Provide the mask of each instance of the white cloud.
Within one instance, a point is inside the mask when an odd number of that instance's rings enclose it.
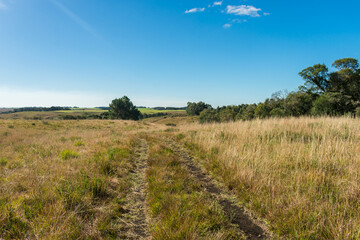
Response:
[[[213,5],[214,6],[221,6],[223,2],[224,1],[215,1]]]
[[[271,15],[269,14],[271,13],[265,13],[262,15],[267,16]]]
[[[224,23],[223,28],[227,29],[231,27],[233,25],[229,23],[226,24],[225,25]]]
[[[233,19],[232,22],[235,23],[245,23],[248,21],[245,19]]]
[[[227,14],[232,14],[236,15],[243,16],[260,17],[259,12],[262,11],[260,8],[256,8],[253,6],[246,5],[242,5],[238,6],[228,5],[226,10]]]
[[[0,3],[0,10],[8,9],[6,8],[8,7],[4,4],[6,3],[3,3],[1,0]]]
[[[193,9],[186,10],[185,13],[187,14],[191,13],[204,12],[205,10],[205,8],[191,8]]]

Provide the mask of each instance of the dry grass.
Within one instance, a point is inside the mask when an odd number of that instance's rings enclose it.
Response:
[[[280,236],[297,239],[360,239],[360,225],[360,123],[359,119],[341,118],[322,118],[318,119],[306,118],[276,119],[206,125],[191,124],[181,127],[182,134],[178,134],[179,140],[183,138],[189,148],[197,152],[206,168],[228,185],[250,209],[269,221],[272,230]]]
[[[210,194],[204,191],[203,186],[194,178],[181,160],[165,142],[164,140],[157,137],[150,137],[148,134],[147,139],[150,144],[150,146],[147,177],[149,192],[148,196],[149,210],[152,220],[150,227],[153,239],[192,239],[196,240],[201,239],[244,239],[243,235],[231,223],[229,217],[224,212],[216,200],[212,198]]]
[[[152,217],[150,224],[153,239],[160,239],[207,239],[237,238],[235,233],[223,211],[202,188],[201,184],[193,178],[176,154],[162,141],[164,134],[175,135],[193,151],[207,170],[230,188],[249,209],[266,220],[276,235],[289,239],[360,239],[360,123],[358,119],[342,118],[324,118],[274,119],[220,124],[200,125],[192,122],[192,117],[159,118],[157,122],[103,121],[62,121],[0,120],[0,239],[110,239],[128,238],[125,218],[129,218],[128,204],[135,168],[133,159],[138,137],[148,140],[150,146],[147,177],[149,211]]]
[[[134,167],[131,159],[133,148],[133,133],[144,126],[132,122],[116,121],[42,121],[0,120],[0,239],[57,239],[120,238],[124,233],[124,227],[120,217],[126,212],[124,208],[124,200],[131,187],[130,174]]]

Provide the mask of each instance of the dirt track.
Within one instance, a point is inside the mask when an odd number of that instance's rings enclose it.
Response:
[[[183,162],[187,167],[191,173],[196,179],[202,183],[204,190],[211,194],[213,198],[217,200],[222,207],[225,213],[231,220],[232,224],[236,225],[238,229],[244,233],[248,237],[246,238],[254,240],[261,239],[271,239],[266,233],[261,226],[256,223],[245,211],[242,207],[239,206],[233,201],[234,197],[226,191],[221,189],[218,183],[203,171],[199,165],[195,162],[193,157],[184,149],[175,142],[170,139],[166,139],[170,147],[176,154],[182,158]]]
[[[148,150],[146,141],[140,138],[134,156],[134,163],[136,166],[136,168],[132,178],[133,183],[133,187],[130,193],[127,198],[127,206],[128,212],[125,216],[124,222],[125,222],[127,226],[126,233],[126,239],[151,239],[150,234],[148,228],[148,224],[146,202],[146,183],[145,174],[147,166]]]

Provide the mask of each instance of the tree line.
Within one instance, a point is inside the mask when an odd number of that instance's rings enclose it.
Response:
[[[303,70],[298,74],[304,79],[304,84],[299,86],[298,90],[289,93],[283,92],[277,92],[263,102],[256,104],[243,104],[235,106],[225,106],[214,109],[210,105],[203,102],[193,103],[195,102],[188,102],[186,111],[188,115],[199,115],[200,123],[213,122],[222,122],[240,120],[250,120],[256,118],[283,117],[292,116],[296,117],[301,116],[339,116],[343,115],[360,116],[360,70],[358,60],[353,58],[343,58],[335,61],[332,65],[335,71],[330,72],[327,66],[323,64],[317,64]]]

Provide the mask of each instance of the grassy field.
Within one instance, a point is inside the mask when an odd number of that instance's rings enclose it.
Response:
[[[32,111],[18,112],[12,113],[0,114],[0,119],[18,119],[41,120],[53,120],[58,119],[56,120],[62,119],[62,117],[71,115],[76,117],[79,116],[83,116],[85,117],[91,115],[99,115],[102,113],[108,112],[107,110],[103,110],[95,108],[87,108],[81,109],[75,108],[70,110],[48,111],[40,112],[42,111]],[[186,115],[186,112],[183,110],[158,110],[147,108],[140,108],[139,111],[144,114],[149,114],[147,115],[162,113],[173,115]]]
[[[139,110],[141,113],[148,114],[165,113],[181,114],[185,114],[187,112],[184,110],[159,110],[148,108],[139,108]]]
[[[298,119],[279,119],[261,120],[211,125],[186,125],[181,128],[185,143],[191,151],[195,152],[206,169],[232,189],[243,203],[250,209],[269,222],[274,232],[281,236],[297,239],[360,239],[360,207],[359,203],[360,191],[360,119],[342,118],[300,118]]]
[[[139,122],[100,120],[65,121],[55,120],[0,120],[0,239],[257,239],[276,238],[295,239],[359,239],[360,225],[360,123],[358,119],[344,118],[311,118],[258,120],[242,122],[202,125],[198,124],[195,118],[175,115],[143,120]]]

